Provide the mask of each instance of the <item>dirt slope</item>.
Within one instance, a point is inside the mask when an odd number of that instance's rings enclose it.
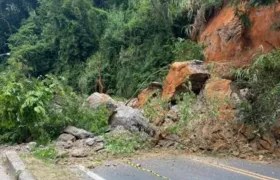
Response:
[[[229,63],[235,66],[243,66],[250,65],[255,57],[261,52],[266,54],[272,50],[280,47],[280,30],[275,30],[280,27],[280,3],[275,4],[270,6],[263,6],[256,8],[252,8],[248,10],[248,15],[252,24],[251,28],[246,28],[239,18],[235,15],[233,7],[225,7],[211,20],[209,22],[206,28],[200,37],[200,42],[206,45],[205,54],[207,56],[206,61],[208,63],[213,61],[216,62]]]

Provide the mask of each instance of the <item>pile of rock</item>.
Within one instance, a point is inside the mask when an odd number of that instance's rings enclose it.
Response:
[[[112,112],[108,121],[110,130],[112,131],[117,127],[121,126],[125,129],[131,132],[144,132],[152,136],[156,133],[155,132],[154,128],[149,124],[149,122],[144,116],[141,110],[132,108],[132,107],[124,105],[126,104],[122,102],[116,102],[109,96],[105,94],[95,93],[88,98],[88,102],[92,108],[96,109],[102,105],[105,105],[108,110]]]
[[[85,157],[90,153],[98,152],[104,149],[105,148],[105,144],[104,137],[100,136],[96,136],[96,137],[91,133],[85,130],[81,129],[72,126],[68,126],[64,131],[64,133],[59,136],[57,140],[56,145],[57,149],[69,152],[72,157]]]

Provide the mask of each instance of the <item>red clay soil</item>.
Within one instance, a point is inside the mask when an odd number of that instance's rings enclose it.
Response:
[[[149,100],[153,95],[154,94],[157,92],[157,89],[151,89],[147,88],[143,90],[138,96],[138,101],[135,106],[137,108],[142,108],[146,105]]]
[[[195,61],[188,61],[186,62],[175,62],[172,64],[163,86],[162,98],[166,100],[170,99],[176,92],[176,88],[177,88],[185,82],[187,78],[191,76],[192,75],[200,75],[202,80],[204,77],[203,75],[207,76],[208,75],[208,71],[206,70],[206,66],[203,64],[196,64]],[[205,80],[206,81],[208,78],[205,79]]]
[[[212,62],[224,63],[228,64],[229,63],[235,66],[245,66],[250,65],[255,57],[261,53],[267,53],[272,50],[280,47],[280,31],[274,30],[272,26],[280,28],[280,6],[279,2],[271,6],[263,6],[256,8],[251,8],[248,12],[248,14],[252,24],[252,28],[245,28],[243,24],[238,17],[235,16],[233,7],[224,7],[217,16],[210,20],[206,28],[200,37],[200,42],[206,45],[205,54],[207,63]],[[279,26],[276,26],[277,23]]]

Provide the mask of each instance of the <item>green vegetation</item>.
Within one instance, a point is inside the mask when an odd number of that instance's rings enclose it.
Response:
[[[0,55],[0,142],[6,142],[13,143],[34,140],[44,144],[57,137],[63,129],[70,124],[90,131],[96,134],[103,133],[107,127],[108,112],[104,106],[94,111],[86,106],[84,101],[89,94],[95,91],[102,91],[111,95],[127,99],[133,96],[150,82],[155,81],[162,82],[167,72],[168,65],[174,61],[185,61],[193,59],[204,60],[202,53],[203,46],[191,40],[196,39],[199,32],[208,19],[212,17],[214,12],[222,6],[223,0],[200,0],[196,1],[188,0],[60,0],[1,0],[0,5],[0,54],[10,52],[12,56],[8,58]],[[257,91],[274,97],[277,91],[275,80],[269,91],[261,90],[258,85],[264,85],[259,81],[254,85]],[[149,108],[144,111],[151,118],[157,116],[154,104],[159,103],[165,106],[170,106],[165,102],[151,102]],[[113,151],[118,152],[118,144],[122,144],[125,140],[111,138],[110,144],[117,144],[107,147]],[[188,122],[191,117],[188,110],[189,104],[182,104],[183,119]],[[139,141],[134,138],[131,145],[123,152],[131,152],[138,147]],[[251,0],[250,4],[270,4],[273,0]],[[253,66],[258,69],[252,72],[260,73],[259,66]],[[252,79],[247,80],[248,84],[253,83]],[[268,103],[277,103],[271,99]],[[260,70],[266,72],[266,67]],[[261,77],[266,78],[267,74]]]
[[[155,98],[152,98],[144,107],[144,113],[145,117],[149,119],[151,121],[156,119],[157,118],[163,118],[163,115],[164,117],[166,111],[171,107],[171,105],[168,101],[162,100],[159,96]]]
[[[14,33],[18,31],[17,30],[20,26],[22,20],[28,18],[29,12],[34,11],[32,10],[36,7],[37,1],[38,0],[23,0],[17,1],[19,0],[1,0],[0,3],[0,25],[1,23],[0,32],[0,54],[6,53],[9,52],[8,44],[7,41],[10,36]]]
[[[142,147],[147,147],[148,143],[145,139],[146,138],[142,138],[140,134],[128,132],[129,131],[123,131],[125,132],[111,133],[105,136],[106,144],[106,149],[110,152],[114,154],[123,154],[132,153],[137,150],[144,148]]]
[[[103,1],[81,0],[25,0],[20,2],[13,0],[9,1],[3,0],[0,4],[0,21],[4,24],[0,29],[1,38],[0,43],[0,53],[11,52],[9,59],[0,56],[0,142],[7,142],[11,143],[35,140],[44,144],[55,138],[69,124],[83,128],[97,134],[103,133],[107,128],[107,119],[109,114],[104,106],[94,111],[85,105],[84,101],[89,94],[95,91],[103,90],[110,95],[125,98],[130,98],[151,81],[162,81],[167,71],[167,67],[172,61],[177,60],[204,59],[201,53],[202,47],[194,42],[190,41],[190,34],[188,29],[195,21],[195,17],[200,9],[206,11],[210,8],[218,6],[215,1],[204,1],[194,2],[187,0],[174,1],[170,0],[107,0]],[[210,13],[204,13],[206,17]]]
[[[263,5],[269,5],[274,3],[276,1],[274,0],[249,0],[246,4],[246,8],[255,7]],[[245,1],[239,0],[231,0],[230,3],[232,5],[237,6],[244,2]]]
[[[174,134],[179,134],[184,131],[187,131],[192,129],[192,124],[198,117],[198,116],[193,108],[193,105],[196,101],[196,97],[192,92],[188,92],[181,95],[177,98],[179,110],[180,117],[179,121],[175,126],[169,127],[168,131]]]
[[[186,59],[193,60],[204,60],[204,56],[202,52],[203,50],[203,49],[202,45],[200,45],[190,40],[179,39],[178,42],[175,43],[175,47],[173,51],[174,52],[176,61],[186,61]]]
[[[79,97],[67,86],[63,84],[63,79],[59,80],[53,76],[49,75],[45,77],[36,78],[27,78],[23,75],[19,74],[16,70],[10,70],[8,71],[2,71],[0,79],[1,84],[0,89],[0,115],[1,119],[0,124],[0,142],[21,142],[33,139],[43,144],[48,143],[51,139],[55,137],[69,124],[74,125],[89,130],[96,134],[103,133],[107,125],[108,112],[105,108],[101,108],[95,111],[83,105],[83,100]]]
[[[201,8],[205,8],[215,4],[214,1],[194,3],[187,0],[181,0],[177,2],[169,0],[148,0],[138,1],[134,0],[120,1],[105,1],[93,4],[90,0],[73,1],[75,0],[67,0],[53,1],[44,0],[40,1],[36,11],[31,13],[29,18],[24,21],[18,32],[9,39],[10,48],[12,52],[12,59],[18,62],[21,62],[28,66],[28,74],[36,77],[50,73],[57,75],[62,75],[66,80],[68,85],[71,85],[75,90],[86,94],[98,90],[96,81],[100,78],[104,89],[107,93],[123,97],[129,98],[139,89],[139,85],[148,78],[152,81],[161,81],[166,72],[160,72],[150,77],[151,74],[168,65],[175,59],[182,61],[193,59],[203,59],[200,46],[188,40],[184,40],[181,38],[189,38],[189,33],[182,33],[185,27],[192,24],[197,11]],[[183,21],[188,24],[182,24]]]
[[[55,149],[52,147],[47,147],[45,148],[36,148],[32,150],[32,154],[38,159],[42,160],[46,162],[50,162],[54,161],[57,157],[57,153]]]
[[[236,76],[241,87],[248,87],[250,91],[248,102],[244,102],[241,106],[242,117],[246,123],[252,123],[258,126],[261,130],[265,130],[279,118],[279,112],[280,104],[279,106],[280,84],[280,77],[279,73],[280,67],[280,51],[278,50],[270,53],[266,55],[261,55],[249,69],[237,70]]]
[[[209,119],[216,121],[219,115],[220,115],[219,110],[219,108],[223,102],[221,102],[215,98],[202,98],[199,100],[197,96],[192,92],[188,92],[181,95],[177,98],[179,110],[180,117],[179,121],[175,126],[171,127],[168,129],[171,133],[178,134],[182,133],[183,132],[187,132],[193,130],[200,123]],[[198,102],[198,101],[201,101],[201,105],[195,104],[197,105],[193,105]]]
[[[235,15],[238,16],[245,28],[250,28],[252,27],[252,23],[249,17],[248,12],[249,8],[256,7],[263,5],[270,5],[274,3],[276,1],[274,0],[250,0],[245,4],[245,8],[246,9],[242,8],[242,2],[244,5],[244,1],[240,0],[231,0],[229,4],[234,6],[235,11]]]

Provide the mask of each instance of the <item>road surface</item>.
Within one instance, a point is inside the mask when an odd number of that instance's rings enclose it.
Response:
[[[218,159],[202,157],[178,156],[168,156],[170,157],[153,158],[149,158],[127,161],[116,161],[104,162],[102,166],[96,168],[91,172],[101,178],[94,178],[98,180],[160,180],[164,179],[169,180],[232,180],[249,180],[253,179],[264,180],[280,180],[280,166],[263,163],[259,163],[236,159]]]

